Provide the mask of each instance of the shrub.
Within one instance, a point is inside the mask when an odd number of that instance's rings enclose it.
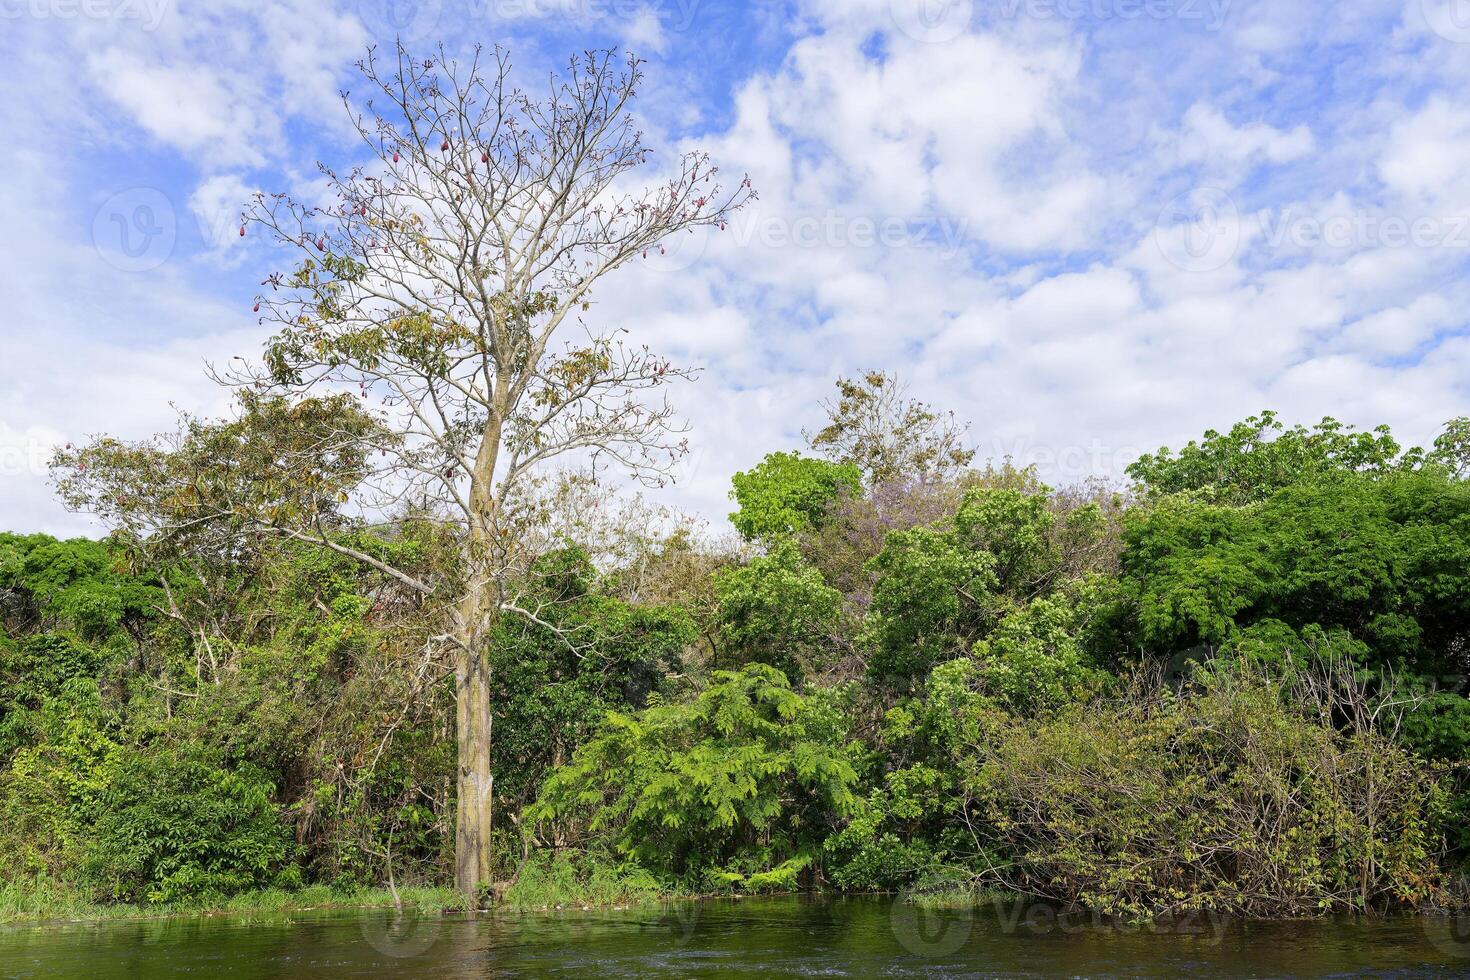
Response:
[[[92,878],[114,898],[134,901],[165,902],[230,895],[241,891],[272,886],[289,887],[299,883],[298,870],[288,864],[294,847],[271,796],[273,788],[259,769],[245,764],[232,772],[201,756],[166,750],[135,750],[115,757],[113,778],[102,794],[96,826],[85,861]]]
[[[782,541],[775,545],[769,554],[752,559],[747,565],[717,572],[718,616],[722,637],[731,657],[739,657],[741,662],[761,662],[779,668],[796,682],[815,676],[823,666],[822,643],[836,630],[842,598],[838,591],[826,585],[818,571],[804,562],[794,542]]]
[[[1429,894],[1436,876],[1436,825],[1444,799],[1429,768],[1368,723],[1375,708],[1350,674],[1338,671],[1283,682],[1253,668],[1215,666],[1206,673],[1204,689],[1180,697],[1139,685],[1115,700],[1078,705],[1049,718],[1011,721],[972,760],[972,785],[1002,844],[1020,863],[1006,883],[1056,899],[1127,917],[1201,909],[1255,915],[1297,914],[1418,902]]]
[[[579,833],[597,835],[654,873],[675,879],[708,870],[712,883],[745,884],[751,876],[774,873],[784,881],[800,867],[791,863],[816,850],[830,820],[857,812],[852,788],[857,779],[828,701],[793,692],[785,675],[768,665],[752,664],[737,672],[716,672],[712,683],[690,703],[656,705],[635,714],[610,712],[598,732],[546,781],[539,800],[526,812],[530,824],[555,828],[559,845]]]
[[[861,483],[861,474],[855,465],[803,457],[798,453],[770,453],[752,471],[734,474],[732,496],[740,509],[730,515],[731,524],[748,540],[773,541],[788,535],[820,526],[832,504],[844,494],[857,493]]]
[[[609,855],[594,855],[581,852],[534,852],[523,863],[505,897],[506,904],[516,908],[535,909],[566,905],[605,905],[639,904],[657,900],[664,894],[660,883],[645,870]]]
[[[1005,616],[985,639],[978,640],[974,650],[983,689],[1012,711],[1029,714],[1071,703],[1081,698],[1088,689],[1102,685],[1106,676],[1091,664],[1074,637],[1076,610],[1061,597],[1041,598]]]

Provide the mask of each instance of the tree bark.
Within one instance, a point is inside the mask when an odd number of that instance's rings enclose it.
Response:
[[[481,890],[492,885],[493,774],[491,768],[493,725],[491,680],[486,645],[494,612],[498,608],[479,572],[492,532],[495,510],[493,486],[505,414],[504,402],[507,380],[498,375],[496,405],[487,422],[471,476],[469,525],[464,557],[470,587],[458,607],[458,649],[456,661],[456,731],[458,780],[455,859],[457,889],[473,902],[478,900]]]
[[[493,883],[492,851],[493,779],[491,768],[492,724],[489,667],[481,641],[458,653],[456,665],[456,736],[458,767],[455,866],[456,888],[470,900],[478,900],[481,890]]]

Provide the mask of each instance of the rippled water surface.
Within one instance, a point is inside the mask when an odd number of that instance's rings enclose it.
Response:
[[[438,918],[396,917],[388,913],[311,913],[255,921],[228,918],[0,927],[0,977],[77,977],[98,980],[127,977],[336,978],[380,976],[439,978],[562,976],[593,978],[661,976],[1111,977],[1162,976],[1241,977],[1470,977],[1470,934],[1464,921],[1411,917],[1256,924],[1201,920],[1127,930],[1019,902],[1001,902],[974,911],[929,913],[882,898],[816,899],[785,898],[682,904],[653,909]]]

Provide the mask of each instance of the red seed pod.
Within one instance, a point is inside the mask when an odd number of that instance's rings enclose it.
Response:
[[[441,145],[441,151],[448,151],[450,147],[449,141],[446,138]]]
[[[260,303],[256,302],[253,307],[253,312],[258,313],[260,309]]]
[[[244,237],[246,233],[245,225],[241,225],[239,229],[239,236]]]
[[[482,151],[482,158],[481,156],[482,163],[488,164],[489,159],[488,152]]]
[[[399,161],[399,153],[395,150],[392,156],[393,163],[397,164]]]

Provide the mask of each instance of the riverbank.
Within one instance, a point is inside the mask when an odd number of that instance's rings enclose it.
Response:
[[[320,884],[297,890],[267,889],[215,900],[143,904],[100,902],[79,886],[42,881],[23,887],[11,884],[0,885],[0,925],[31,923],[81,923],[114,920],[155,920],[224,917],[268,919],[302,912],[401,909],[405,912],[435,916],[470,911],[462,895],[447,887],[401,887],[396,893],[386,888],[334,889]],[[700,903],[716,900],[752,901],[793,897],[892,900],[925,913],[962,913],[988,908],[1005,912],[1019,905],[1054,908],[1051,904],[1020,892],[960,886],[929,891],[899,893],[671,892],[640,876],[609,875],[579,882],[567,881],[541,870],[521,878],[494,910],[525,914],[571,911],[622,911],[660,905]],[[1301,920],[1301,916],[1234,917],[1237,921],[1263,923]],[[1449,908],[1421,910],[1431,917],[1465,905],[1451,903]],[[1141,922],[1109,916],[1092,916],[1117,923]],[[1080,908],[1067,914],[1089,915]]]
[[[389,888],[363,887],[345,890],[317,884],[296,890],[273,889],[245,892],[226,898],[147,904],[98,901],[93,891],[78,885],[40,879],[23,884],[0,884],[0,924],[32,922],[90,922],[110,920],[188,918],[219,916],[267,916],[317,910],[390,909],[400,907],[405,911],[433,915],[469,911],[463,895],[448,887],[399,887],[396,897]],[[569,867],[559,862],[531,862],[495,908],[513,912],[543,912],[570,909],[618,909],[708,897],[686,892],[672,892],[646,875],[627,874],[597,867],[588,878],[578,879]]]
[[[42,881],[23,886],[11,884],[0,885],[0,924],[31,922],[84,922],[110,920],[183,918],[221,916],[260,916],[318,910],[385,909],[398,906],[424,915],[465,910],[464,898],[449,888],[400,888],[396,900],[392,891],[385,888],[362,888],[345,891],[324,886],[312,886],[297,890],[267,889],[215,900],[146,904],[98,902],[86,889],[64,884]]]

